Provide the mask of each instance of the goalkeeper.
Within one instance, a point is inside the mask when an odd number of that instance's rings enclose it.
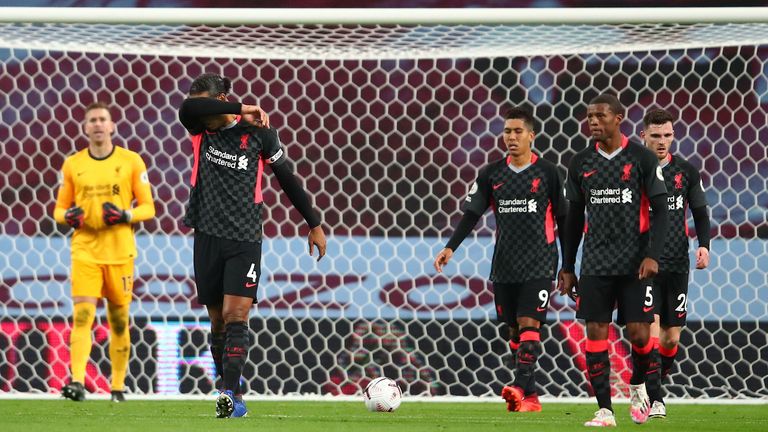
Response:
[[[93,342],[91,330],[95,317],[98,300],[103,297],[107,299],[107,317],[110,329],[109,355],[112,367],[111,388],[111,401],[124,402],[124,384],[130,355],[129,308],[132,297],[134,262],[137,253],[131,224],[154,218],[155,209],[145,164],[137,153],[112,144],[114,125],[107,105],[98,101],[88,106],[85,113],[84,131],[89,140],[88,147],[66,158],[61,170],[61,179],[53,216],[58,223],[68,225],[74,229],[71,245],[71,276],[73,303],[73,323],[70,337],[71,381],[61,389],[62,396],[75,401],[83,401],[85,397],[85,373]],[[135,198],[137,203],[135,207],[130,206]]]

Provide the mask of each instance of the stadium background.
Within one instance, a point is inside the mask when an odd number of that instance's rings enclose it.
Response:
[[[333,61],[268,61],[50,52],[0,49],[0,89],[3,93],[0,168],[2,281],[0,285],[0,391],[52,391],[68,378],[68,251],[66,233],[51,218],[58,169],[66,155],[84,146],[79,120],[84,105],[99,98],[115,104],[116,142],[140,153],[147,163],[158,205],[157,219],[140,228],[133,335],[134,349],[127,386],[135,391],[164,394],[210,392],[210,358],[207,352],[204,311],[194,303],[189,232],[181,223],[191,163],[185,131],[178,122],[175,110],[194,76],[221,62],[225,74],[237,76],[232,94],[254,99],[268,110],[331,235],[330,256],[316,266],[304,255],[303,222],[284,196],[271,185],[264,196],[269,207],[264,228],[272,252],[265,255],[261,302],[251,321],[256,344],[248,368],[252,391],[273,394],[297,392],[351,394],[377,373],[398,376],[409,394],[488,395],[509,380],[505,344],[498,338],[487,277],[494,224],[489,217],[459,252],[470,257],[441,278],[428,272],[428,264],[460,216],[459,205],[479,167],[502,154],[499,147],[500,113],[513,102],[535,105],[540,131],[535,150],[564,167],[582,146],[584,102],[596,89],[613,87],[630,107],[624,133],[637,137],[644,106],[661,105],[679,112],[677,152],[701,169],[713,220],[713,269],[693,274],[688,327],[681,344],[689,349],[670,390],[677,396],[726,395],[766,396],[768,365],[765,359],[768,301],[757,293],[765,288],[768,187],[766,104],[768,100],[767,51],[764,46],[698,50],[693,61],[678,61],[691,53],[665,51],[624,54],[463,60]],[[583,335],[573,321],[571,304],[554,297],[550,316],[559,318],[545,329],[546,356],[540,366],[551,374],[546,394],[574,396],[588,392],[577,355]],[[104,317],[97,326],[89,388],[108,390]],[[614,362],[622,363],[626,348],[614,331]],[[411,296],[423,287],[452,287],[448,292]]]

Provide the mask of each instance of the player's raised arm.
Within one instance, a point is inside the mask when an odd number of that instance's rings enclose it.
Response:
[[[189,90],[189,97],[183,101],[179,109],[179,119],[186,129],[193,135],[199,134],[206,130],[217,130],[234,119],[233,115],[242,115],[243,119],[259,127],[269,127],[269,118],[265,111],[256,105],[250,105],[228,101],[227,97],[231,88],[229,79],[216,74],[205,74],[197,78]]]

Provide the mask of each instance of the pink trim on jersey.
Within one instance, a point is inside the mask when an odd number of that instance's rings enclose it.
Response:
[[[689,228],[687,221],[686,220],[684,224],[685,226],[685,233],[686,237],[690,237]],[[686,201],[684,208],[683,209],[683,215],[685,216],[687,214],[688,204]]]
[[[640,207],[639,228],[640,233],[644,233],[648,231],[650,227],[650,216],[649,209],[650,205],[649,198],[644,190],[641,195]]]
[[[550,201],[546,209],[545,218],[545,231],[548,244],[552,244],[555,240],[554,223],[554,218],[552,208],[552,204]]]
[[[672,160],[672,154],[670,153],[668,153],[665,159],[666,159],[667,162],[671,162]]]
[[[197,175],[198,171],[200,156],[200,149],[203,136],[201,133],[196,135],[191,135],[191,141],[192,139],[194,161],[193,164],[190,181],[191,186],[194,187],[196,184]]]
[[[256,181],[254,198],[254,202],[257,204],[263,202],[262,187],[262,176],[264,169],[264,163],[263,159],[259,156],[258,164],[258,168],[256,176]]]
[[[622,137],[621,146],[622,149],[626,148],[629,142],[629,138],[623,134],[620,136]],[[596,142],[595,146],[595,150],[598,151],[600,150],[599,146],[600,142]]]

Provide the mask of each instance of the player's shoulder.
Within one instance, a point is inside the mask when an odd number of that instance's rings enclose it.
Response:
[[[237,127],[243,128],[248,131],[251,135],[260,139],[277,139],[278,135],[277,130],[273,126],[267,127],[260,127],[241,120]]]
[[[65,158],[65,163],[73,164],[74,163],[82,163],[90,158],[87,146],[86,148],[76,151]]]
[[[630,140],[627,145],[626,149],[636,158],[637,158],[639,162],[652,165],[658,165],[658,160],[656,155],[649,149],[645,146],[638,142]]]
[[[478,175],[489,174],[499,170],[505,169],[509,163],[505,155],[504,157],[500,158],[494,159],[484,165],[481,166],[478,172]]]
[[[596,152],[596,151],[593,145],[588,145],[587,147],[579,151],[574,155],[572,157],[569,163],[569,167],[577,167],[582,164],[586,160],[593,156]]]
[[[115,145],[114,156],[117,156],[119,159],[127,161],[134,161],[141,160],[141,157],[139,153],[122,146]]]
[[[556,174],[558,173],[558,168],[556,164],[551,161],[540,156],[538,156],[535,162],[535,166],[539,169],[547,173],[551,173]]]
[[[671,154],[671,163],[674,165],[679,167],[682,171],[689,172],[698,172],[698,170],[687,160],[681,156],[677,154]]]

